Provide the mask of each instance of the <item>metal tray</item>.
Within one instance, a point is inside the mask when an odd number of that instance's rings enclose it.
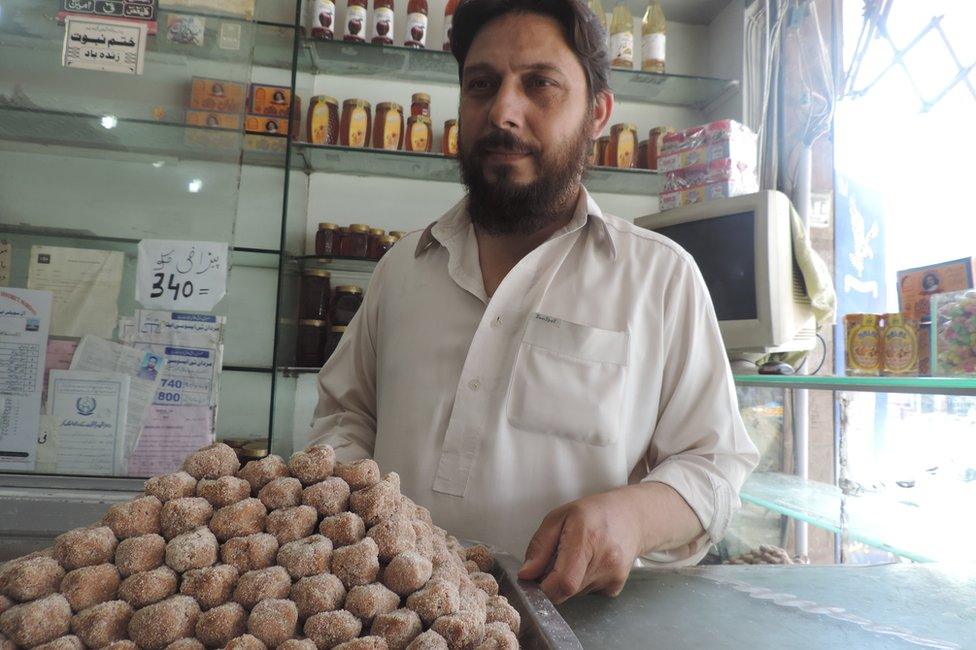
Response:
[[[500,594],[506,597],[521,616],[520,647],[527,650],[582,650],[582,645],[568,624],[562,617],[537,583],[518,580],[517,575],[521,562],[513,556],[508,554],[496,553],[494,575],[499,584]]]

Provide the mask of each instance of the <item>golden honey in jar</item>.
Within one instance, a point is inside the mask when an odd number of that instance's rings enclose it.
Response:
[[[845,371],[847,375],[876,376],[880,374],[882,357],[882,334],[878,316],[874,314],[863,314],[857,313],[844,316],[846,347],[845,351],[846,365]]]
[[[304,269],[302,273],[299,304],[300,310],[300,319],[327,319],[331,302],[331,275],[329,271],[318,269]]]
[[[310,98],[307,122],[307,135],[309,143],[320,145],[334,145],[338,143],[339,129],[339,116],[338,101],[333,97],[323,95]]]
[[[430,152],[432,147],[432,131],[430,118],[422,115],[415,115],[408,119],[406,143],[406,150],[414,152]]]
[[[889,313],[883,315],[882,340],[882,374],[889,376],[917,376],[919,372],[918,322],[906,318],[900,313]]]
[[[343,104],[343,108],[340,127],[340,143],[344,146],[361,148],[366,146],[371,130],[371,104],[365,100],[357,99],[347,99]]]
[[[340,232],[338,225],[331,223],[324,222],[319,223],[315,238],[315,254],[320,257],[330,257],[337,253],[337,245]]]
[[[339,247],[339,255],[344,257],[361,258],[365,258],[367,254],[369,226],[364,224],[353,224],[348,227],[348,232],[342,234]]]
[[[386,234],[385,230],[376,228],[371,228],[368,233],[368,240],[366,258],[374,260],[378,260],[380,256],[380,241]]]
[[[333,299],[331,311],[333,324],[340,326],[345,326],[349,324],[362,304],[363,298],[363,289],[355,285],[337,286],[333,295]]]
[[[637,132],[636,125],[626,123],[616,124],[612,127],[606,156],[608,166],[619,168],[631,168],[635,166],[637,150]]]
[[[444,133],[442,143],[442,153],[446,156],[456,156],[458,153],[458,123],[457,119],[450,119],[445,122],[444,129]]]
[[[298,334],[296,356],[296,364],[300,367],[322,367],[325,353],[330,326],[326,320],[314,319],[301,319],[298,323]]]
[[[609,147],[610,136],[601,136],[597,142],[597,149],[596,158],[598,166],[608,166],[607,157],[607,151]]]
[[[428,117],[431,115],[430,109],[431,99],[429,95],[425,93],[416,93],[412,95],[411,102],[411,116],[415,116],[422,115]]]
[[[376,114],[373,127],[372,142],[372,147],[377,149],[398,150],[402,148],[403,142],[403,130],[404,126],[403,109],[399,104],[392,102],[384,102],[377,105]]]

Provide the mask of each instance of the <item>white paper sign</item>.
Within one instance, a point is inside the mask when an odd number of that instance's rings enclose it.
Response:
[[[0,240],[0,286],[4,287],[9,286],[11,259],[11,244],[4,240]]]
[[[125,21],[68,15],[65,20],[65,34],[62,61],[64,67],[85,69],[128,74],[142,74],[144,61],[148,27],[145,22]]]
[[[49,413],[56,418],[56,471],[63,473],[113,475],[121,473],[124,465],[125,451],[124,444],[130,377],[124,374],[54,370],[50,372]]]
[[[136,299],[143,306],[150,309],[197,311],[211,311],[225,294],[228,268],[228,244],[220,242],[210,242],[155,240],[146,240],[139,242],[136,290]]]

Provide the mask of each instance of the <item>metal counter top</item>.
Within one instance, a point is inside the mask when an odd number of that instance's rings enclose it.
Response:
[[[586,649],[709,649],[764,648],[817,649],[842,648],[846,650],[910,648],[976,649],[976,565],[900,564],[876,566],[711,566],[674,570],[635,569],[623,593],[616,599],[597,596],[576,597],[558,608]]]

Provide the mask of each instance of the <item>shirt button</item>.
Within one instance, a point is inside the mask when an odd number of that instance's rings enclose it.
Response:
[[[494,329],[498,329],[502,327],[503,321],[502,317],[500,316],[499,316],[494,319],[493,319],[491,323],[491,327]]]
[[[472,379],[468,384],[468,386],[471,390],[476,391],[481,387],[481,382],[477,379]]]

